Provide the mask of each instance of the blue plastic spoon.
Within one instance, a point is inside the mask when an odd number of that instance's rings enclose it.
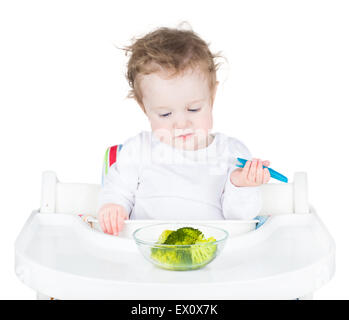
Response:
[[[270,174],[271,177],[278,180],[283,182],[288,183],[288,178],[285,176],[270,168],[265,166],[263,166],[263,168],[267,168],[269,170]],[[237,167],[243,168],[248,160],[240,158],[237,158],[237,159],[240,163],[241,164],[236,164]]]

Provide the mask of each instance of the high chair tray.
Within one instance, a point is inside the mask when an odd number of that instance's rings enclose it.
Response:
[[[262,227],[256,230],[229,238],[220,256],[204,268],[193,271],[169,271],[158,268],[146,261],[138,250],[132,237],[118,237],[107,235],[92,229],[77,216],[66,214],[49,214],[33,212],[17,239],[15,246],[15,266],[17,275],[26,285],[43,294],[60,299],[251,299],[291,299],[312,293],[330,279],[334,272],[335,244],[315,212],[307,214],[292,214],[276,215],[269,218]]]

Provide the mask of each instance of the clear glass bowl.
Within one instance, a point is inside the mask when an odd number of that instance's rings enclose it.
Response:
[[[202,225],[189,223],[159,223],[161,224],[148,225],[140,228],[133,232],[133,236],[138,248],[144,257],[150,262],[159,267],[169,270],[183,271],[186,270],[193,270],[201,268],[214,260],[222,251],[229,235],[228,232],[223,229],[206,225]],[[205,239],[213,237],[217,240],[215,241],[207,243],[187,245],[170,245],[156,243],[164,230],[172,230],[174,231],[183,227],[191,227],[200,230],[204,235]]]

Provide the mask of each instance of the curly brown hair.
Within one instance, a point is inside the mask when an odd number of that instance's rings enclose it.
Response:
[[[167,71],[173,71],[170,77],[176,76],[189,69],[193,69],[198,66],[207,76],[209,87],[212,94],[216,85],[216,72],[220,64],[215,61],[218,57],[221,57],[220,53],[212,54],[207,43],[191,30],[182,30],[173,28],[161,27],[139,38],[133,38],[133,44],[120,49],[125,50],[125,56],[130,55],[127,65],[127,69],[126,78],[131,88],[127,97],[135,99],[144,111],[142,99],[142,94],[139,85],[139,76],[153,73],[164,69]]]

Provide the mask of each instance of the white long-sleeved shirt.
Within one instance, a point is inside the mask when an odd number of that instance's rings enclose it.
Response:
[[[130,219],[186,220],[252,219],[258,215],[262,204],[260,187],[236,187],[230,181],[230,172],[236,169],[237,157],[251,159],[251,154],[242,142],[221,133],[213,133],[214,138],[212,143],[207,147],[199,150],[184,150],[175,148],[160,141],[152,132],[143,131],[137,135],[127,140],[123,145],[122,149],[117,155],[117,161],[109,168],[108,173],[104,178],[104,183],[99,195],[98,208],[107,203],[115,203],[123,206],[129,214]]]

